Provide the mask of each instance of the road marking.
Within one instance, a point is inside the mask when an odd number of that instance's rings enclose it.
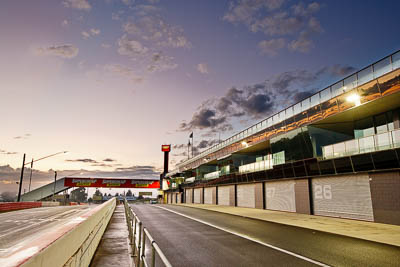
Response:
[[[257,243],[273,249],[281,252],[301,259],[317,265],[320,266],[329,267],[329,265],[320,262],[295,253],[278,247],[272,245],[258,240],[248,236],[237,233],[227,229],[207,222],[187,215],[181,213],[170,209],[158,206],[153,206],[187,218],[198,222],[212,227],[229,233],[243,238]]]

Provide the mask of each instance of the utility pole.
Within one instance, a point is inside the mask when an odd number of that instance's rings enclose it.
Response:
[[[19,189],[18,193],[17,202],[20,202],[21,194],[23,179],[24,169],[25,163],[25,159],[26,155],[24,152],[23,159],[23,163],[22,165],[20,178],[19,185]]]
[[[30,169],[30,176],[29,185],[28,192],[30,192],[31,186],[32,173],[33,165],[33,157],[32,159]]]

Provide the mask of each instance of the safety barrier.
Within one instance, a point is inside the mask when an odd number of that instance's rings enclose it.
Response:
[[[50,230],[45,234],[36,239],[26,243],[6,259],[2,260],[5,264],[1,266],[6,266],[59,267],[63,266],[74,267],[80,266],[81,267],[89,265],[104,232],[113,214],[116,204],[115,197],[106,202],[73,219],[61,226]]]
[[[33,208],[42,207],[42,203],[40,202],[6,202],[4,203],[0,203],[0,212],[5,211],[11,211],[24,209],[28,209]]]
[[[135,266],[138,267],[148,266],[155,267],[156,265],[156,255],[158,255],[162,262],[164,266],[168,267],[172,267],[172,266],[153,238],[140,220],[137,216],[129,206],[126,200],[124,200],[125,213],[129,232],[129,237],[133,255],[136,259]],[[151,246],[151,263],[149,264],[147,263],[145,254],[146,248],[147,239]]]

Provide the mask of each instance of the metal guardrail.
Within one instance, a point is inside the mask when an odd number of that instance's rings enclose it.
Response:
[[[129,237],[131,247],[132,251],[132,256],[136,258],[135,267],[149,267],[147,266],[156,267],[156,255],[158,255],[165,267],[172,267],[172,266],[158,245],[150,234],[148,230],[144,227],[142,222],[129,206],[126,200],[124,200],[125,214],[128,227]],[[151,247],[151,264],[147,263],[146,258],[146,247],[147,239]]]

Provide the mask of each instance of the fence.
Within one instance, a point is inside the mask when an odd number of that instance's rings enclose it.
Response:
[[[170,263],[153,238],[138,217],[129,206],[125,198],[124,202],[125,212],[128,227],[130,243],[132,251],[133,257],[135,257],[135,266],[138,267],[148,266],[155,267],[156,265],[156,254],[160,258],[164,266],[169,267],[173,267]],[[151,263],[149,264],[146,260],[146,245],[148,242],[151,246]]]

